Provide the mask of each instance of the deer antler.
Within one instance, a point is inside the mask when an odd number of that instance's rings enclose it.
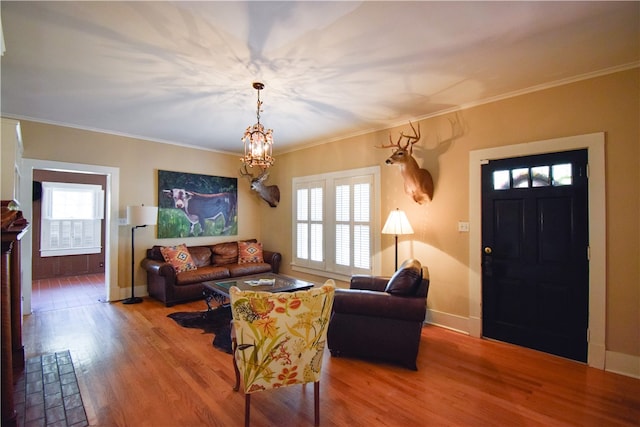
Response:
[[[241,171],[239,171],[242,177],[245,177],[250,180],[250,181],[254,179],[253,174],[252,174],[247,171],[247,167],[245,163],[240,170]]]
[[[390,144],[386,145],[376,146],[378,148],[398,148],[404,150],[410,147],[410,153],[412,150],[412,146],[419,141],[421,137],[420,130],[420,126],[418,123],[418,130],[416,130],[411,122],[409,123],[413,131],[414,135],[405,135],[404,132],[401,132],[396,143],[393,143],[392,139],[390,134],[389,137]],[[399,145],[402,138],[406,138],[407,142],[404,146]]]

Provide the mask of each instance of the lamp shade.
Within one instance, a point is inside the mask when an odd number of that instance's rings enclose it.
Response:
[[[146,206],[142,205],[140,206],[127,206],[127,221],[129,225],[137,226],[150,225],[157,225],[157,216],[158,208],[153,206]]]
[[[382,231],[383,234],[391,234],[396,235],[413,234],[414,232],[404,211],[397,209],[393,211],[391,211],[383,228]]]

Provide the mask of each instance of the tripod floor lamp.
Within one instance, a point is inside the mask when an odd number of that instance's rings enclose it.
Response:
[[[127,223],[132,226],[131,231],[131,297],[122,301],[125,304],[130,304],[141,303],[143,300],[139,297],[135,297],[134,290],[134,251],[135,247],[134,242],[134,235],[135,229],[157,224],[157,213],[158,209],[157,207],[153,207],[141,205],[142,206],[127,206]]]
[[[414,232],[404,211],[398,209],[391,211],[382,230],[382,234],[391,234],[395,235],[395,272],[398,268],[398,235],[413,234]]]

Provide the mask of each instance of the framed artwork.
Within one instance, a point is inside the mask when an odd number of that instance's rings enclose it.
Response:
[[[195,237],[237,235],[238,228],[237,203],[237,178],[224,177],[158,170],[158,221],[157,228],[158,238]]]

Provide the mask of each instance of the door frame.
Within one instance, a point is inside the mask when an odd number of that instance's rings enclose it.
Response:
[[[476,337],[482,337],[482,282],[481,259],[481,167],[486,161],[587,148],[589,177],[588,190],[588,222],[590,255],[589,268],[589,303],[588,348],[587,362],[589,366],[604,369],[605,365],[606,303],[606,233],[605,180],[605,132],[589,134],[469,151],[469,221],[470,225],[469,242],[469,335]]]
[[[119,196],[119,168],[103,166],[81,164],[23,158],[22,164],[23,178],[20,185],[24,200],[21,204],[24,217],[30,222],[32,221],[33,175],[34,169],[45,170],[51,170],[68,172],[97,174],[106,176],[105,200],[105,241],[103,242],[105,249],[105,288],[107,302],[121,297],[118,285],[118,218]],[[36,236],[32,235],[23,241],[21,248],[23,308],[23,315],[32,313],[31,301],[32,293],[32,241]]]

